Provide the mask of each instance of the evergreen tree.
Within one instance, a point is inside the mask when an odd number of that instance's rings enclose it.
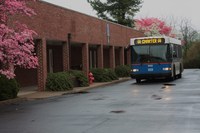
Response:
[[[136,12],[138,12],[141,7],[142,1],[143,0],[107,0],[107,2],[101,2],[101,0],[87,0],[95,11],[97,11],[97,16],[100,18],[107,20],[127,26],[132,27],[133,27],[133,17],[134,17]]]

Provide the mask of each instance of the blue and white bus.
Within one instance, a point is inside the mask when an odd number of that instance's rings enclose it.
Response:
[[[183,67],[182,48],[181,41],[177,39],[164,36],[165,37],[160,36],[156,37],[150,37],[132,38],[130,42],[131,54],[131,78],[135,78],[137,83],[140,83],[142,79],[167,78],[166,79],[172,80],[171,81],[177,78],[181,78],[182,77]]]

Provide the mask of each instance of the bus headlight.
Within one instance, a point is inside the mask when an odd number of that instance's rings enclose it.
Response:
[[[138,69],[132,69],[131,72],[138,72],[140,70]]]
[[[171,67],[167,67],[162,69],[165,71],[171,71],[172,70]]]

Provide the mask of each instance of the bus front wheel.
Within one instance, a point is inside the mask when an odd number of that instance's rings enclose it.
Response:
[[[182,78],[182,73],[180,73],[179,75],[178,73],[178,78]]]
[[[173,70],[173,75],[172,75],[166,79],[168,79],[168,81],[174,81],[176,78],[176,71],[175,73],[176,70],[174,65]]]
[[[182,78],[182,65],[180,65],[180,70],[179,71],[178,78]]]
[[[136,78],[136,83],[141,83],[141,79]]]

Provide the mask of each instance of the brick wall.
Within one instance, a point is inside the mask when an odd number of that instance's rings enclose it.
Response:
[[[97,44],[102,44],[106,45],[107,43],[106,30],[106,25],[109,24],[110,30],[110,44],[113,45],[117,46],[128,45],[130,41],[130,38],[135,37],[143,36],[143,33],[124,26],[109,22],[93,17],[74,11],[60,7],[44,2],[39,1],[37,2],[32,3],[28,4],[34,9],[37,14],[31,18],[22,16],[24,17],[18,18],[18,19],[27,24],[31,29],[35,30],[38,34],[37,38],[41,38],[45,37],[46,39],[63,40],[63,41],[67,40],[67,37],[68,33],[71,33],[71,41],[74,42],[82,43]]]

